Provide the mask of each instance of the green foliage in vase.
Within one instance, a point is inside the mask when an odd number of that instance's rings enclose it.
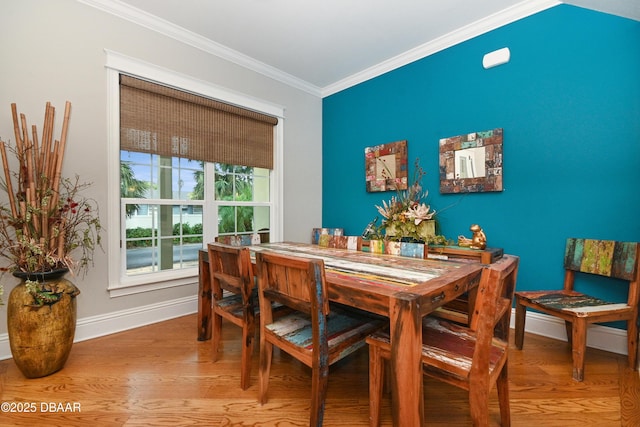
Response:
[[[412,184],[405,190],[399,190],[396,196],[393,196],[389,202],[383,201],[381,206],[376,205],[377,210],[383,217],[381,228],[384,232],[385,238],[389,240],[401,240],[420,241],[427,242],[434,234],[434,228],[428,221],[435,220],[436,211],[431,209],[432,208],[423,201],[428,195],[428,191],[423,191],[421,183],[423,177],[426,173],[419,164],[419,159],[416,159],[414,175]]]
[[[437,235],[438,228],[436,213],[425,201],[428,195],[428,191],[424,191],[421,182],[426,173],[419,164],[419,159],[415,159],[413,183],[405,190],[400,190],[388,201],[383,201],[381,206],[375,205],[383,219],[382,223],[376,227],[377,219],[372,223],[367,238],[371,240],[380,239],[395,241],[424,242],[429,244],[446,245],[454,243],[442,235]]]

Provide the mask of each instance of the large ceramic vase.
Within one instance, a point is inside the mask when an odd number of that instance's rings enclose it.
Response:
[[[74,339],[77,315],[77,308],[76,297],[80,292],[73,283],[63,277],[68,270],[58,270],[53,272],[29,276],[14,273],[21,281],[10,293],[7,303],[7,323],[10,346],[14,361],[25,377],[30,378],[37,378],[49,375],[60,370],[68,359]],[[51,291],[44,300],[36,301],[25,285],[28,280],[40,282],[45,288]],[[59,299],[54,302],[49,297],[54,295]]]

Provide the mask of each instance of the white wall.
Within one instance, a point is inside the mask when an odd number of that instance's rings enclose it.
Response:
[[[78,173],[83,180],[95,183],[85,195],[95,198],[102,208],[102,223],[106,226],[107,182],[107,145],[114,142],[107,140],[107,92],[105,62],[105,49],[157,65],[263,101],[285,107],[284,138],[284,239],[308,241],[312,227],[321,224],[321,98],[292,87],[155,32],[73,0],[3,0],[0,16],[2,39],[0,47],[0,136],[4,141],[14,140],[10,104],[14,102],[30,123],[41,129],[45,103],[50,100],[56,108],[55,136],[59,138],[65,101],[71,101],[72,105],[67,151],[63,171],[68,177]],[[110,298],[107,291],[107,247],[95,255],[95,266],[85,277],[73,279],[83,292],[78,296],[79,339],[110,330],[110,318],[136,312],[129,324],[119,324],[119,329],[148,321],[196,309],[197,277],[192,285],[124,297]],[[6,307],[0,307],[0,358],[6,345]],[[5,301],[16,280],[6,274],[2,279],[5,289]],[[173,300],[180,308],[172,311]],[[98,331],[89,324],[101,325]]]

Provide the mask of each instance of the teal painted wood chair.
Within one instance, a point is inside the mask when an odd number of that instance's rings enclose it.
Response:
[[[630,368],[635,368],[637,360],[639,277],[639,243],[588,239],[568,238],[564,258],[564,289],[554,290],[530,291],[515,292],[516,306],[515,343],[518,350],[523,348],[526,307],[564,320],[568,341],[572,345],[573,377],[576,381],[583,381],[585,363],[587,324],[617,321],[627,321],[628,360]],[[575,286],[575,275],[596,275],[616,279],[628,285],[627,302],[615,302],[576,291]],[[611,287],[617,283],[609,283]]]
[[[490,426],[489,397],[494,385],[497,389],[500,411],[500,425],[510,426],[510,412],[508,378],[508,342],[510,317],[519,263],[518,257],[508,255],[495,263],[485,267],[482,272],[472,316],[468,327],[430,315],[423,318],[422,327],[422,359],[423,371],[425,375],[468,391],[470,414],[474,426]],[[366,339],[369,345],[370,425],[374,427],[380,425],[380,413],[385,371],[385,361],[391,358],[391,343],[388,329],[381,329]]]
[[[266,403],[273,349],[275,345],[312,369],[311,392],[310,426],[321,426],[323,421],[325,399],[327,388],[329,366],[366,345],[365,340],[370,333],[382,326],[382,321],[363,312],[358,313],[341,309],[329,303],[326,286],[324,264],[322,260],[281,255],[264,251],[256,253],[256,265],[258,276],[258,295],[261,309],[260,330],[259,404]],[[278,318],[273,316],[271,307],[277,303],[290,308],[292,312]]]

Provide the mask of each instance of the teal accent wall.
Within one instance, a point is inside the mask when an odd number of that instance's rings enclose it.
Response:
[[[491,245],[521,257],[518,290],[562,287],[564,246],[567,237],[583,237],[640,242],[640,22],[567,5],[560,5],[484,34],[323,99],[323,227],[344,227],[346,234],[360,234],[370,220],[378,215],[375,206],[396,193],[366,193],[363,156],[365,147],[407,139],[411,177],[416,157],[427,173],[423,181],[432,207],[439,211],[441,233],[455,240],[460,233],[470,237],[469,225],[479,223],[483,228]],[[504,128],[504,191],[499,193],[439,194],[438,145],[439,138],[495,128]],[[505,47],[511,49],[511,62],[486,71],[482,66],[483,54]],[[608,289],[611,298],[625,299],[621,286]],[[584,283],[585,291],[594,284]]]

